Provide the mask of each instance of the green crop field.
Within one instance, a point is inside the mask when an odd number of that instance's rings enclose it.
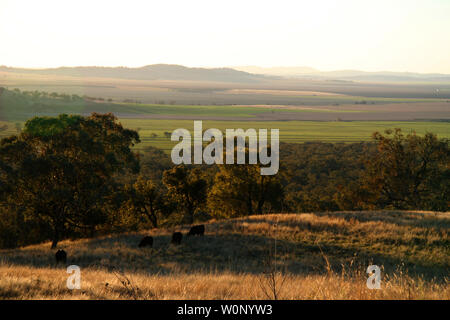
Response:
[[[203,130],[210,128],[216,128],[221,130],[224,134],[226,129],[235,129],[239,128],[246,129],[250,128],[259,129],[279,129],[281,142],[301,143],[308,141],[339,142],[348,142],[367,141],[371,139],[371,134],[375,131],[383,131],[390,128],[400,128],[406,133],[414,131],[418,134],[423,134],[427,132],[431,132],[435,133],[442,138],[450,138],[450,125],[446,122],[437,122],[375,121],[332,122],[316,121],[221,121],[205,120],[203,123]],[[188,130],[193,134],[193,129],[194,121],[190,120],[165,120],[143,119],[121,119],[121,123],[126,127],[138,130],[142,142],[135,148],[142,149],[149,145],[154,146],[169,151],[178,142],[172,142],[164,133],[169,133],[178,128],[184,128]]]
[[[308,141],[337,142],[347,142],[370,141],[372,132],[396,128],[400,128],[406,133],[414,131],[418,134],[429,132],[435,133],[441,138],[450,138],[450,124],[446,122],[421,121],[417,122],[401,121],[351,121],[347,122],[341,121],[244,121],[229,121],[203,120],[203,130],[214,128],[220,129],[225,135],[225,129],[236,129],[241,128],[245,130],[250,128],[259,129],[272,129],[279,129],[281,142],[300,143]],[[138,131],[142,142],[136,145],[136,149],[141,150],[148,146],[157,147],[169,152],[177,142],[171,142],[170,135],[176,128],[185,128],[193,134],[194,120],[142,119],[135,119],[123,118],[119,121],[126,127]],[[23,126],[23,122],[0,122],[0,127],[6,128],[0,132],[0,138],[11,135],[16,134],[18,126]]]

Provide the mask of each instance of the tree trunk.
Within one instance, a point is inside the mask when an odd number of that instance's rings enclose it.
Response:
[[[193,204],[189,203],[188,202],[187,211],[188,219],[188,223],[191,224],[194,222],[194,208]]]
[[[253,208],[251,195],[249,193],[247,200],[247,207],[248,215],[253,215]]]
[[[94,238],[95,236],[95,225],[91,225],[89,229],[90,238]]]
[[[52,242],[51,249],[55,249],[56,248],[59,241],[59,233],[56,229],[55,227],[55,229]]]
[[[158,221],[156,210],[154,208],[153,203],[150,203],[150,215],[149,217],[154,227],[154,228],[158,228],[158,224],[157,219]]]
[[[262,215],[263,211],[262,213],[262,209],[264,204],[264,199],[260,199],[258,202],[257,210],[257,214],[260,215]]]
[[[152,212],[148,212],[146,208],[145,211],[145,212],[149,220],[152,224],[152,225],[154,228],[158,228],[158,225],[156,213],[151,211]]]
[[[257,207],[257,213],[258,215],[262,215],[263,212],[262,211],[265,201],[265,191],[266,193],[265,186],[265,181],[264,177],[266,176],[261,176],[260,181],[260,188],[259,193],[260,191]]]
[[[62,228],[63,224],[58,220],[60,219],[56,219],[54,227],[54,229],[52,243],[51,247],[52,249],[56,248],[61,236],[62,230],[63,230]]]

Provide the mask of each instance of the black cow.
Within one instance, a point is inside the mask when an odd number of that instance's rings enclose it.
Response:
[[[182,237],[182,233],[180,232],[174,232],[172,236],[172,238],[171,243],[176,245],[180,245],[181,243]]]
[[[140,242],[138,246],[141,247],[152,247],[153,243],[153,238],[150,236],[145,236]]]
[[[66,264],[67,258],[67,253],[63,250],[58,250],[55,254],[56,262],[57,266],[59,263]]]
[[[192,227],[187,235],[187,236],[196,235],[203,236],[205,231],[205,226],[203,225],[197,225]]]

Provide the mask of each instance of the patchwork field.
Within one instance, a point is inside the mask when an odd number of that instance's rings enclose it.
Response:
[[[313,82],[308,84],[316,86],[314,90],[301,81],[297,83],[281,82],[287,87],[279,87],[280,83],[271,83],[272,87],[268,83],[249,84],[223,83],[214,87],[214,83],[192,82],[128,80],[66,77],[61,78],[39,75],[35,75],[36,79],[16,74],[12,76],[3,74],[3,80],[16,87],[29,90],[37,83],[47,85],[60,83],[62,87],[46,88],[60,93],[21,91],[10,88],[3,91],[0,97],[0,138],[19,132],[25,121],[35,116],[56,116],[62,113],[88,115],[93,112],[113,112],[125,126],[139,131],[142,141],[136,148],[142,149],[150,145],[169,151],[175,144],[170,139],[170,134],[174,129],[181,128],[192,130],[194,120],[204,120],[204,129],[217,128],[223,130],[227,128],[256,128],[279,129],[281,141],[297,143],[308,141],[343,142],[368,141],[374,131],[383,131],[388,128],[400,128],[405,132],[415,131],[419,134],[432,131],[442,138],[450,138],[450,99],[431,98],[424,94],[422,98],[405,96],[401,97],[390,96],[388,91],[384,97],[372,96],[350,95],[333,90],[337,88],[358,88],[364,84],[346,83]],[[215,100],[214,104],[205,104],[201,101],[190,104],[178,104],[176,97],[181,91],[188,96],[216,97],[218,94],[235,95],[238,104],[220,104],[229,101]],[[152,95],[161,92],[167,93],[173,99],[156,99],[156,103],[147,103],[150,99],[116,88],[125,84],[146,95]],[[92,93],[74,90],[84,85],[92,86],[100,90],[97,96],[71,96],[60,92],[83,94]],[[123,96],[112,96],[107,94],[108,89]],[[392,90],[400,90],[403,86],[392,86]],[[256,98],[246,99],[253,94]],[[294,100],[284,101],[291,96]],[[363,85],[372,88],[377,85]],[[423,90],[431,88],[424,86]]]
[[[211,221],[205,224],[206,232],[204,237],[183,238],[181,246],[170,245],[170,234],[175,231],[187,232],[188,226],[171,229],[161,229],[89,239],[61,242],[59,246],[68,252],[68,263],[81,267],[81,289],[72,291],[66,288],[67,273],[64,267],[56,267],[49,243],[12,250],[0,250],[0,298],[19,299],[273,299],[273,292],[269,288],[269,275],[274,275],[279,299],[450,299],[449,268],[449,241],[450,213],[386,211],[374,212],[352,212],[285,214],[253,216],[224,221]],[[367,277],[366,270],[371,263],[381,267],[381,290],[369,290],[366,286]],[[136,246],[143,235],[151,235],[154,239],[153,248],[140,249]]]
[[[450,99],[450,82],[413,82],[391,83],[355,81],[344,81],[337,79],[316,80],[310,79],[288,79],[268,77],[247,78],[236,81],[220,81],[211,77],[206,80],[183,79],[177,74],[179,80],[171,79],[164,79],[162,75],[151,80],[133,78],[129,79],[120,78],[118,74],[107,77],[98,75],[99,69],[94,75],[72,73],[64,75],[60,74],[41,74],[22,69],[23,73],[0,70],[0,86],[25,90],[36,90],[93,96],[113,99],[118,101],[129,98],[146,103],[158,103],[163,100],[167,104],[207,105],[212,104],[265,104],[314,105],[351,104],[364,100],[378,104],[401,102],[430,102],[442,99]]]

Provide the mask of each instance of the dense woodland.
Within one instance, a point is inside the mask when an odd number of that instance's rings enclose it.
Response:
[[[448,139],[439,139],[432,133],[421,136],[413,134],[404,135],[400,130],[373,133],[373,141],[368,143],[334,144],[328,143],[280,144],[280,170],[276,176],[261,176],[259,165],[173,165],[168,154],[151,146],[136,154],[132,147],[140,142],[138,133],[122,127],[114,115],[94,113],[90,116],[62,115],[55,117],[35,117],[27,121],[19,134],[1,139],[0,146],[0,248],[11,248],[51,240],[54,248],[62,239],[98,236],[104,234],[170,226],[217,218],[221,219],[252,214],[375,209],[410,209],[447,211],[450,201],[450,147]]]

